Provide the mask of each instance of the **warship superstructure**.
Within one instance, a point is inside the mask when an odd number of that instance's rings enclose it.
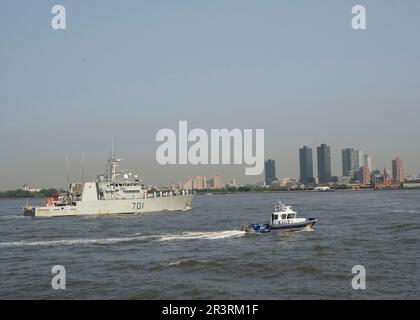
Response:
[[[123,159],[117,159],[113,151],[111,157],[108,161],[107,166],[107,174],[98,176],[96,182],[87,182],[70,184],[68,189],[47,200],[46,206],[27,206],[23,208],[24,215],[39,217],[48,217],[113,214],[128,214],[148,212],[173,211],[182,211],[189,210],[194,194],[193,190],[167,190],[163,191],[153,190],[149,190],[145,188],[138,176],[124,171],[118,171],[118,163]]]

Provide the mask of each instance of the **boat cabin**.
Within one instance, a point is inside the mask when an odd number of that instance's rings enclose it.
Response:
[[[300,222],[306,219],[298,218],[297,217],[297,213],[291,209],[291,206],[285,206],[283,203],[279,202],[279,203],[275,205],[274,211],[271,217],[271,223],[272,225],[281,224]]]
[[[291,219],[295,219],[296,217],[296,213],[273,213],[272,216],[272,221],[284,220]]]

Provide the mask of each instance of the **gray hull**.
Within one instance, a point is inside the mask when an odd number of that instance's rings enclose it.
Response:
[[[24,215],[39,217],[51,217],[68,216],[91,215],[122,214],[130,214],[148,212],[171,211],[183,211],[191,209],[190,205],[193,197],[192,193],[186,195],[182,195],[167,197],[160,197],[140,199],[106,200],[82,201],[73,206],[62,206],[28,207],[24,207]]]

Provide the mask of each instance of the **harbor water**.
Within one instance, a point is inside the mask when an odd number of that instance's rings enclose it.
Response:
[[[42,218],[23,217],[21,211],[27,200],[0,199],[0,299],[416,299],[420,298],[420,191],[407,191],[247,193],[203,195],[195,197],[191,211],[86,217]],[[283,201],[303,216],[319,218],[312,232],[253,234],[242,233],[241,227],[250,223],[268,223],[273,206],[277,200]],[[54,290],[51,285],[53,275],[51,271],[54,265],[64,266],[66,273],[66,290]],[[357,290],[352,287],[352,267],[362,265],[366,271],[366,290]],[[30,205],[45,203],[45,199],[29,200]]]

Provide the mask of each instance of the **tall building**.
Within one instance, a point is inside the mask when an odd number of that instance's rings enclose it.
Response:
[[[221,176],[219,175],[215,175],[211,177],[211,185],[213,189],[222,189],[224,187],[222,183]]]
[[[343,176],[350,176],[355,172],[356,164],[355,150],[351,148],[345,148],[347,149],[342,149],[342,168]]]
[[[271,185],[273,181],[277,180],[276,175],[275,165],[275,161],[271,159],[267,159],[264,164],[265,174],[265,181],[266,185]]]
[[[331,182],[332,177],[331,176],[331,157],[330,146],[329,146],[325,144],[320,144],[322,145],[317,147],[317,155],[318,175],[318,179],[319,183],[327,183]]]
[[[355,150],[354,153],[355,161],[353,170],[355,171],[359,171],[360,169],[364,164],[363,152],[360,150]]]
[[[363,184],[369,184],[371,181],[371,173],[368,167],[366,166],[362,166],[359,173],[360,175],[360,182]]]
[[[364,155],[364,163],[363,165],[368,167],[369,171],[371,172],[373,171],[372,162],[372,157],[371,157],[368,155]]]
[[[300,181],[304,184],[313,183],[314,179],[313,174],[313,163],[312,148],[305,146],[304,146],[299,150],[300,172]]]
[[[402,160],[397,157],[396,159],[392,161],[392,172],[393,182],[396,183],[400,183],[404,181],[403,165]]]
[[[352,169],[352,160],[353,162],[352,156],[353,154],[352,149],[348,148],[346,149],[342,149],[342,175],[345,176],[349,176]]]
[[[202,176],[196,176],[193,181],[193,185],[194,189],[200,190],[205,189],[207,189],[207,184],[206,177]]]

